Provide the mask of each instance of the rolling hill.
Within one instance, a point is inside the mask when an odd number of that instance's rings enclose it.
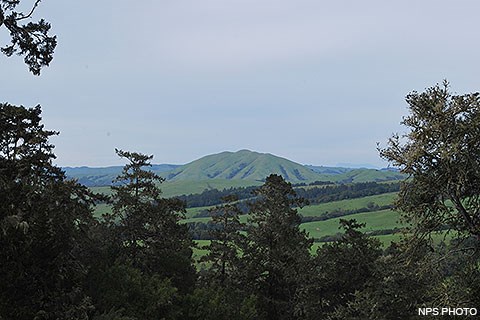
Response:
[[[307,183],[317,181],[327,181],[348,183],[355,182],[382,181],[398,180],[404,178],[401,174],[393,170],[359,169],[301,165],[290,160],[267,153],[262,153],[245,150],[234,152],[224,152],[203,157],[184,165],[163,164],[157,165],[152,165],[151,170],[168,180],[166,184],[183,184],[191,182],[201,182],[208,185],[208,181],[224,181],[221,183],[228,186],[228,181],[232,181],[232,186],[243,180],[242,185],[257,185],[269,175],[273,173],[282,175],[288,181],[294,183]],[[77,179],[81,183],[87,186],[106,186],[111,185],[113,180],[122,170],[121,166],[99,168],[81,167],[73,168],[69,167],[63,168],[69,178]]]
[[[83,166],[81,167],[62,167],[66,174],[70,178],[77,179],[79,183],[89,187],[96,186],[106,186],[111,185],[113,180],[121,173],[123,166],[97,167],[89,167]],[[151,170],[164,177],[163,173],[171,171],[175,169],[181,165],[165,164],[161,164],[159,165],[152,165]]]
[[[169,173],[167,180],[177,181],[180,180],[195,180],[216,179],[241,180],[262,181],[269,175],[273,173],[282,175],[286,180],[294,183],[321,180],[325,179],[325,176],[315,172],[302,165],[289,160],[266,153],[261,153],[245,150],[241,150],[236,152],[224,152],[203,157],[178,168]]]

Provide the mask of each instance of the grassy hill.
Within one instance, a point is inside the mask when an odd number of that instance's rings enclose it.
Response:
[[[376,182],[397,180],[401,180],[405,178],[405,175],[395,171],[384,170],[372,169],[365,169],[355,169],[349,170],[343,173],[331,176],[330,180],[335,182],[350,183],[372,182],[372,181]]]
[[[169,195],[176,195],[202,192],[205,189],[257,185],[272,173],[281,175],[288,181],[294,183],[308,183],[316,181],[328,181],[344,183],[352,183],[376,181],[387,181],[403,179],[403,175],[393,170],[359,169],[315,166],[307,166],[267,153],[260,153],[247,150],[241,150],[236,152],[224,152],[203,157],[184,165],[176,165],[168,164],[152,165],[151,170],[161,176],[167,179],[165,186],[169,185],[168,189],[176,189],[175,192],[165,192]],[[107,186],[112,184],[112,180],[121,173],[122,166],[113,166],[103,168],[81,167],[72,168],[68,167],[63,168],[68,178],[77,179],[81,184],[91,187]]]
[[[244,150],[234,152],[224,152],[203,157],[178,168],[170,173],[167,177],[168,180],[176,181],[183,180],[196,180],[215,179],[238,180],[262,181],[269,175],[273,173],[282,175],[287,181],[295,183],[319,180],[324,180],[326,176],[315,172],[302,165],[289,160],[266,153],[261,153]]]

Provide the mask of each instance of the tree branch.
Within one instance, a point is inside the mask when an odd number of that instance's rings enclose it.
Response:
[[[453,193],[452,197],[455,207],[460,213],[464,219],[468,226],[470,230],[470,232],[478,237],[480,234],[475,225],[475,224],[467,211],[463,205],[460,199],[456,193]]]
[[[33,7],[29,13],[28,15],[24,16],[23,15],[20,17],[14,20],[19,21],[25,19],[30,18],[38,6],[38,4],[42,1],[40,0],[36,0]]]

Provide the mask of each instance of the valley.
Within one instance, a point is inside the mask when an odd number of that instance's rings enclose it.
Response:
[[[194,239],[201,242],[208,237],[209,223],[211,219],[208,210],[221,203],[221,196],[236,194],[246,208],[246,203],[254,200],[249,194],[255,188],[260,186],[267,175],[271,173],[282,175],[286,181],[290,182],[299,195],[309,200],[309,205],[297,209],[302,218],[300,226],[315,242],[315,247],[322,243],[333,241],[339,237],[339,219],[354,219],[365,224],[363,231],[381,240],[386,247],[391,243],[387,239],[398,240],[402,226],[399,222],[399,213],[391,209],[394,201],[399,180],[404,177],[395,170],[385,170],[314,166],[306,166],[270,154],[241,150],[236,152],[224,152],[203,157],[184,165],[153,165],[150,170],[164,177],[165,181],[161,183],[162,197],[178,197],[186,203],[185,219],[181,221],[189,226],[194,235]],[[110,183],[120,171],[122,167],[93,168],[84,167],[80,168],[67,168],[66,172],[69,177],[85,183],[94,191],[105,194],[111,194]],[[105,203],[96,206],[96,216],[99,217],[111,209]],[[248,219],[248,214],[240,215],[240,220],[245,223]],[[196,229],[202,229],[200,236]]]

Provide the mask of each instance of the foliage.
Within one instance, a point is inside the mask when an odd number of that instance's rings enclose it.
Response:
[[[331,186],[319,187],[305,189],[303,188],[297,188],[296,191],[299,196],[309,200],[310,203],[315,204],[324,203],[348,199],[360,198],[368,196],[400,191],[399,190],[399,183],[389,183],[363,182],[365,183],[342,184]]]
[[[211,211],[216,213],[212,215],[212,224],[217,228],[212,228],[210,233],[213,239],[206,248],[210,251],[201,261],[212,263],[208,273],[212,282],[219,282],[220,286],[224,286],[227,280],[232,280],[238,272],[237,268],[239,264],[239,256],[242,245],[244,241],[244,236],[239,232],[243,227],[239,220],[239,216],[241,212],[236,205],[237,196],[228,196],[224,198],[225,204],[214,208]]]
[[[438,282],[438,273],[433,259],[434,254],[429,244],[422,240],[414,241],[415,246],[411,246],[411,239],[397,244],[393,244],[384,255],[379,257],[370,270],[372,276],[363,283],[363,287],[356,291],[353,298],[338,308],[330,315],[330,319],[412,319],[416,318],[419,307],[435,307],[431,291]]]
[[[378,240],[369,237],[358,230],[366,225],[359,224],[356,220],[344,220],[340,219],[340,227],[344,229],[344,233],[337,242],[326,244],[318,249],[315,258],[312,269],[310,273],[311,276],[308,289],[305,295],[305,303],[308,317],[314,319],[323,315],[324,317],[340,306],[344,305],[353,300],[355,292],[364,288],[373,276],[376,266],[376,262],[382,253]]]
[[[53,53],[57,44],[56,37],[49,35],[51,25],[42,18],[37,22],[24,23],[25,20],[30,19],[41,0],[35,0],[32,8],[29,13],[18,12],[16,9],[21,0],[0,0],[0,27],[4,26],[9,31],[11,38],[11,44],[7,45],[1,49],[2,53],[9,57],[16,53],[24,56],[24,62],[29,66],[29,70],[35,75],[40,75],[40,71],[43,66],[48,66],[53,58]]]
[[[300,217],[293,206],[302,206],[306,202],[302,199],[297,197],[290,183],[286,182],[281,176],[273,174],[267,177],[265,184],[255,192],[259,199],[252,205],[251,216],[247,230],[247,243],[243,251],[242,263],[244,264],[244,286],[248,287],[259,298],[259,309],[266,319],[291,319],[300,315],[301,311],[297,309],[299,293],[307,280],[307,271],[310,261],[309,249],[312,244],[312,240],[308,238],[305,232],[299,229]]]
[[[241,320],[258,319],[258,316],[256,308],[256,297],[253,295],[242,298],[242,294],[237,291],[216,286],[198,288],[191,294],[187,298],[187,310],[184,319],[191,320]]]
[[[157,182],[163,182],[162,178],[150,171],[143,169],[149,166],[152,157],[137,153],[116,150],[118,155],[127,159],[129,163],[124,168],[121,175],[115,180],[122,184],[112,187],[113,191],[112,198],[113,204],[112,214],[104,216],[114,233],[114,241],[119,251],[119,258],[127,262],[131,262],[133,266],[149,274],[157,274],[171,279],[175,287],[183,291],[192,286],[194,279],[194,271],[191,258],[192,252],[192,241],[185,225],[179,224],[179,220],[183,218],[184,204],[180,200],[162,198]]]
[[[82,284],[85,274],[85,252],[89,250],[91,244],[88,230],[95,223],[92,217],[93,196],[86,188],[65,179],[63,172],[51,163],[54,158],[53,147],[47,140],[56,132],[45,130],[41,122],[41,110],[39,106],[30,109],[0,103],[0,262],[0,318],[13,319],[40,319],[55,318],[84,319],[91,308],[90,301],[83,291]]]
[[[449,225],[455,230],[480,237],[480,99],[479,93],[456,95],[450,93],[448,84],[445,80],[443,86],[437,85],[428,89],[422,93],[413,92],[406,97],[411,113],[401,123],[409,128],[409,132],[401,136],[395,135],[390,139],[387,148],[380,150],[381,156],[401,169],[401,172],[411,177],[403,183],[399,196],[398,207],[407,213],[407,218],[413,221],[421,232],[429,232],[443,225]]]
[[[127,316],[131,319],[147,320],[151,319],[170,318],[175,315],[175,309],[173,304],[177,298],[177,290],[172,285],[168,279],[162,279],[157,275],[149,275],[129,265],[119,264],[117,263],[112,266],[97,274],[95,286],[96,291],[94,295],[96,297],[97,311],[105,310],[98,318],[108,318],[107,315],[114,314],[117,316]]]

